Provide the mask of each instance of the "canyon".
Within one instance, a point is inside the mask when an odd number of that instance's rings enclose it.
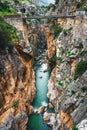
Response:
[[[29,120],[32,125],[32,117],[35,121],[37,120],[42,122],[43,127],[39,128],[41,130],[87,130],[87,11],[81,10],[78,9],[79,1],[82,5],[82,9],[86,8],[87,4],[87,1],[85,0],[85,3],[80,0],[69,1],[63,0],[56,0],[55,5],[51,6],[49,10],[44,14],[47,16],[55,15],[62,16],[68,16],[66,15],[76,16],[73,18],[65,18],[45,20],[39,21],[41,20],[35,21],[36,20],[26,21],[24,20],[25,14],[9,15],[5,16],[1,15],[3,18],[3,22],[6,22],[16,28],[20,37],[18,41],[16,41],[11,52],[9,51],[9,47],[7,47],[3,50],[0,49],[0,130],[34,130],[29,127]],[[39,91],[43,83],[44,87],[42,91],[45,91],[45,96],[47,103],[46,102],[41,105],[40,104],[36,110],[35,108],[36,106],[35,101],[37,97],[37,92],[39,96]],[[37,106],[41,99],[38,97],[39,101],[37,101]],[[43,68],[47,65],[46,69]],[[47,112],[50,110],[51,108],[51,112]],[[41,75],[38,77],[39,73]],[[35,114],[37,116],[34,118]],[[44,96],[44,93],[41,95]]]

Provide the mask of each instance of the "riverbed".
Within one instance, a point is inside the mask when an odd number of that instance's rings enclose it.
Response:
[[[47,106],[49,101],[48,100],[47,95],[48,89],[47,84],[48,86],[48,81],[50,77],[50,71],[48,69],[48,65],[47,63],[43,63],[45,62],[47,57],[46,56],[46,55],[42,53],[40,58],[36,63],[36,67],[35,65],[36,69],[36,72],[35,70],[36,76],[36,91],[37,89],[36,94],[36,96],[34,101],[33,104],[35,114],[34,114],[30,116],[29,115],[29,120],[27,126],[27,130],[50,130],[50,127],[44,123],[43,119],[41,114],[36,114],[37,111],[39,107],[43,106]]]

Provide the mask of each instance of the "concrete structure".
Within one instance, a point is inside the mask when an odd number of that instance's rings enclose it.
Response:
[[[28,43],[29,45],[28,36],[28,26],[25,21],[24,18],[26,16],[20,15],[5,15],[4,18],[5,21],[16,28],[17,28],[18,31],[22,32],[23,37],[27,45]]]

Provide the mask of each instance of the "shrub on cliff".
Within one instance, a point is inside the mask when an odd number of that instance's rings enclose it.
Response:
[[[15,14],[16,12],[14,8],[12,7],[16,5],[11,6],[9,3],[11,2],[9,1],[4,1],[0,0],[0,13],[5,14]]]
[[[52,8],[53,11],[55,8],[55,4],[51,4],[53,3],[49,4],[50,5],[46,6],[47,10],[50,10]]]
[[[51,70],[55,67],[57,59],[56,55],[55,55],[49,60],[50,62],[49,61],[50,64]]]
[[[85,0],[80,0],[82,1],[78,1],[77,4],[77,9],[80,11],[87,11],[87,1]]]
[[[57,38],[62,31],[63,30],[61,26],[60,25],[56,25],[53,27],[54,35],[54,39]]]
[[[19,101],[18,100],[13,102],[13,107],[14,109],[18,108],[19,104]]]
[[[73,130],[77,130],[79,129],[75,126],[71,129]]]
[[[77,65],[75,71],[74,79],[76,79],[81,75],[87,70],[87,61],[80,61]]]
[[[19,40],[19,36],[17,35],[17,31],[14,27],[10,25],[5,22],[4,21],[0,16],[0,50],[2,50],[6,48],[11,49],[12,49],[15,42]]]
[[[9,9],[8,2],[6,1],[2,2],[1,0],[0,2],[0,12],[4,12]]]

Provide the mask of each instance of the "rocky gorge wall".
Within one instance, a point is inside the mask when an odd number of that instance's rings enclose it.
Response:
[[[49,60],[50,59],[55,55],[56,50],[55,46],[55,42],[53,40],[53,36],[52,31],[51,31],[49,26],[47,24],[45,25],[40,23],[39,26],[37,23],[37,26],[35,26],[29,30],[29,35],[28,35],[30,43],[34,42],[33,43],[35,55],[37,52],[39,55],[39,50],[42,51],[45,49],[46,49],[46,54]]]
[[[1,52],[0,55],[0,70],[1,68],[0,77],[0,81],[1,79],[0,86],[1,90],[0,95],[0,130],[6,130],[10,129],[15,130],[24,130],[26,129],[26,125],[28,121],[28,114],[30,114],[34,112],[33,108],[31,104],[32,103],[35,96],[36,91],[35,84],[35,75],[33,69],[33,61],[34,55],[29,43],[27,41],[30,34],[27,32],[31,32],[32,37],[34,34],[34,40],[36,43],[37,49],[41,48],[44,49],[48,48],[47,52],[46,52],[49,59],[55,54],[55,45],[53,42],[53,37],[48,27],[43,27],[45,26],[39,27],[33,34],[32,31],[34,30],[27,30],[29,29],[26,25],[19,17],[18,21],[16,15],[15,17],[15,19],[13,15],[13,18],[5,18],[5,21],[17,28],[23,35],[23,37],[21,37],[19,44],[17,42],[13,50],[10,54],[8,50],[5,50],[5,52]],[[19,19],[20,22],[18,22]]]
[[[44,116],[49,116],[50,122],[47,123],[50,124],[52,126],[53,130],[74,130],[75,128],[81,130],[79,129],[83,130],[87,128],[86,122],[87,118],[86,111],[87,101],[87,71],[86,73],[87,67],[87,21],[87,17],[85,16],[79,16],[74,19],[60,20],[59,21],[60,25],[63,27],[63,31],[60,33],[59,37],[55,40],[56,44],[56,55],[57,57],[56,66],[51,75],[51,79],[49,81],[48,86],[48,90],[49,90],[47,95],[49,98],[49,99],[55,107],[55,115],[46,115]],[[86,63],[86,67],[85,65]]]
[[[22,49],[17,48],[15,53],[15,50],[11,55],[7,52],[1,55],[0,56],[0,66],[2,67],[2,71],[0,75],[0,91],[1,89],[0,96],[0,130],[6,129],[4,130],[12,129],[17,130],[22,130],[26,129],[26,124],[28,120],[28,118],[27,114],[31,114],[33,112],[33,108],[31,105],[32,102],[34,98],[36,90],[35,85],[35,79],[34,72],[32,66],[32,55],[28,54]]]
[[[55,42],[53,40],[53,36],[52,32],[49,27],[48,24],[47,26],[43,26],[46,37],[47,41],[47,49],[46,53],[49,59],[51,59],[55,54],[56,49]]]
[[[77,16],[73,19],[58,19],[58,23],[62,26],[63,30],[58,37],[54,41],[53,35],[49,28],[49,25],[43,26],[42,24],[41,28],[37,28],[29,30],[26,24],[21,23],[17,23],[15,18],[15,22],[16,27],[19,26],[19,31],[22,31],[24,44],[22,40],[19,46],[17,43],[11,55],[6,49],[3,53],[0,52],[0,89],[0,130],[10,130],[8,129],[17,130],[25,130],[28,119],[27,115],[33,113],[33,108],[31,104],[34,98],[36,90],[35,85],[35,77],[32,63],[34,56],[32,50],[28,41],[29,36],[33,37],[35,42],[39,40],[39,43],[43,43],[44,40],[46,45],[48,49],[46,53],[48,57],[48,60],[52,58],[53,55],[55,55],[55,48],[56,50],[56,65],[51,74],[51,77],[48,83],[48,92],[47,97],[48,97],[52,107],[52,109],[54,105],[55,113],[43,113],[43,117],[47,124],[51,126],[53,130],[75,130],[76,126],[80,130],[87,129],[86,120],[87,122],[87,70],[87,16]],[[74,14],[76,10],[76,6],[75,1],[69,1],[66,7],[66,1],[62,0],[59,0],[59,5],[56,5],[55,11],[50,10],[49,15],[58,13],[63,16],[70,13]],[[14,24],[14,20],[12,21],[7,20],[13,25]],[[42,30],[43,34],[40,34]],[[80,64],[80,67],[77,66]],[[31,37],[31,41],[33,41],[32,39]],[[42,45],[39,46],[42,47]],[[40,111],[42,110],[37,110]],[[37,112],[40,113],[42,112]]]
[[[35,75],[33,69],[33,53],[31,48],[30,47],[29,42],[28,45],[26,39],[28,39],[28,37],[27,33],[28,29],[26,27],[27,25],[22,23],[22,29],[20,33],[23,33],[24,35],[23,39],[20,39],[19,43],[16,43],[16,44],[11,52],[7,49],[3,50],[5,51],[0,51],[0,130],[10,130],[8,129],[15,130],[25,130],[28,119],[28,114],[30,114],[34,112],[33,108],[31,104],[32,103],[35,96],[36,91],[35,84]],[[19,26],[19,28],[21,28],[19,24],[15,26]],[[11,23],[12,25],[14,24],[12,23]],[[8,23],[10,24],[9,21]],[[24,44],[23,42],[24,40]]]
[[[28,29],[28,25],[26,24],[26,20],[25,22],[23,18],[25,18],[25,15],[21,14],[21,15],[16,14],[18,15],[5,15],[3,16],[4,20],[5,21],[9,24],[16,28],[20,33],[21,37],[20,41],[21,39],[22,41],[22,45],[24,41],[27,45],[29,44],[28,37],[29,30]]]

